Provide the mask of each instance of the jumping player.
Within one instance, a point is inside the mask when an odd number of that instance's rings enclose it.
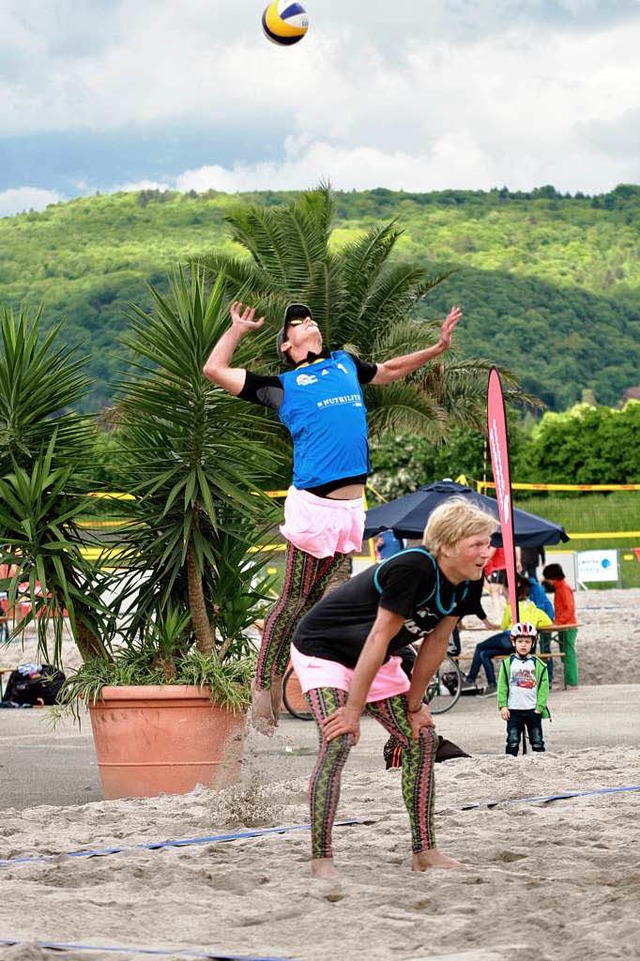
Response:
[[[253,690],[252,723],[265,734],[272,734],[280,712],[282,689],[293,631],[300,619],[323,594],[329,580],[346,555],[360,549],[365,518],[363,494],[369,468],[366,412],[361,385],[365,384],[387,385],[406,376],[447,350],[463,311],[454,306],[441,326],[438,344],[379,364],[365,362],[345,350],[324,350],[322,336],[309,308],[303,304],[289,304],[276,343],[279,358],[289,369],[278,375],[264,376],[232,365],[233,354],[241,339],[262,327],[265,318],[255,319],[255,309],[234,301],[230,309],[231,325],[214,347],[203,370],[205,377],[239,398],[274,409],[291,434],[293,445],[293,480],[285,502],[283,533],[287,546],[282,593],[266,617]]]

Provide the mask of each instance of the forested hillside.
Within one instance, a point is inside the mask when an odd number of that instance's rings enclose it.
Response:
[[[336,194],[339,219],[334,242],[342,243],[373,222],[396,218],[405,232],[398,244],[399,257],[431,262],[436,270],[446,265],[455,272],[426,299],[421,313],[426,317],[439,316],[452,302],[462,304],[466,314],[456,342],[465,356],[485,356],[516,371],[525,389],[540,396],[553,409],[565,409],[590,389],[600,404],[616,405],[625,389],[640,383],[640,187],[624,185],[601,197],[561,196],[550,186],[530,193],[450,191],[415,195],[381,190]],[[260,193],[237,195],[143,191],[82,199],[50,207],[46,211],[0,219],[0,301],[8,306],[43,307],[45,328],[64,320],[64,336],[68,343],[81,343],[90,355],[89,372],[96,382],[92,403],[95,408],[108,404],[123,363],[119,342],[129,303],[149,304],[148,282],[164,289],[168,272],[191,257],[212,250],[233,250],[224,225],[225,214],[238,204],[281,204],[292,200],[293,193]]]

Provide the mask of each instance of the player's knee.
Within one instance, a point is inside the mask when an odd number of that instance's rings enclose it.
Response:
[[[342,734],[327,742],[324,747],[324,751],[326,759],[329,763],[344,763],[354,741],[353,735],[349,734]]]
[[[437,747],[437,734],[435,728],[431,726],[427,726],[420,729],[418,738],[417,740],[412,737],[408,738],[408,742],[407,746],[410,751],[414,751],[422,756],[434,755]]]

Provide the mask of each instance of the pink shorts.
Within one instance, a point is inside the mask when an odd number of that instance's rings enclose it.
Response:
[[[316,688],[329,687],[349,692],[354,673],[354,670],[334,661],[304,654],[292,645],[290,657],[303,693]],[[366,698],[366,703],[383,700],[407,692],[410,687],[410,680],[402,669],[400,656],[392,656],[377,672]]]
[[[363,498],[341,500],[319,497],[305,490],[299,490],[292,486],[289,490],[284,505],[285,522],[280,529],[283,537],[299,549],[317,558],[330,557],[338,553],[347,554],[361,549],[365,520],[365,514]]]

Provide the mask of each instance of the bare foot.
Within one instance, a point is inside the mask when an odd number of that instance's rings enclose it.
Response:
[[[251,718],[253,727],[261,733],[267,736],[272,736],[275,730],[276,722],[272,711],[271,698],[271,691],[267,688],[258,688],[255,683],[252,686],[252,697]]]
[[[461,862],[450,857],[434,848],[429,850],[415,853],[412,856],[412,863],[411,867],[412,871],[424,871],[430,868],[459,868],[464,866]]]
[[[334,865],[332,858],[317,858],[311,860],[311,874],[313,878],[330,879],[334,879],[340,877]]]
[[[272,677],[271,682],[270,692],[271,708],[274,719],[275,725],[278,725],[280,713],[281,713],[283,700],[282,696],[283,686],[283,677],[277,675]]]

